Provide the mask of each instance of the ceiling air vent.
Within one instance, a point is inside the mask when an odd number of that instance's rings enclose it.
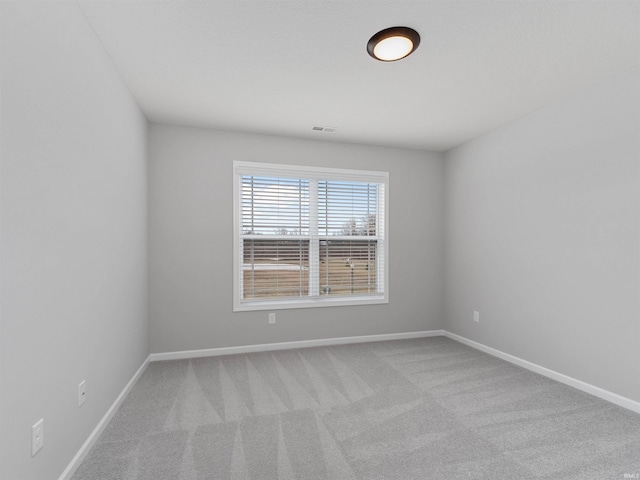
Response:
[[[337,129],[338,128],[333,127],[321,126],[313,126],[312,129],[314,131],[329,133],[335,133]]]

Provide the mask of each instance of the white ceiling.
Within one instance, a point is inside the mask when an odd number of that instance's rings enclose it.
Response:
[[[79,0],[80,6],[150,121],[290,136],[435,150],[446,150],[548,104],[590,84],[640,64],[640,1],[492,0],[401,1],[395,0],[231,0],[105,1]],[[399,62],[385,63],[373,60],[366,52],[366,41],[380,29],[397,25],[409,26],[421,33],[421,45],[413,55]],[[337,127],[336,134],[312,132],[313,125]]]

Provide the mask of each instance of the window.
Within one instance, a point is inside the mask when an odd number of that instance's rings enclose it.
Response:
[[[379,172],[303,167],[234,161],[234,311],[382,303],[388,303],[387,237],[385,216],[389,173]]]

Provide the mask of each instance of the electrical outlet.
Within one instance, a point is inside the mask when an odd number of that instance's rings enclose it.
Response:
[[[276,314],[274,313],[269,313],[268,318],[268,323],[271,324],[275,324],[276,322]]]
[[[474,321],[479,323],[480,322],[479,311],[474,311],[473,318]]]
[[[37,423],[32,426],[32,456],[36,455],[43,446],[44,440],[43,419],[40,419]]]
[[[82,406],[84,404],[86,397],[86,381],[83,380],[79,385],[78,388],[78,406]]]

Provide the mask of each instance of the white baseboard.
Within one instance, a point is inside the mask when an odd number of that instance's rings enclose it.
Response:
[[[302,348],[360,343],[429,337],[446,335],[444,330],[431,330],[429,331],[423,331],[399,333],[348,337],[343,337],[324,339],[285,342],[277,343],[252,345],[181,351],[161,353],[152,353],[150,356],[150,361],[174,360],[245,353]]]
[[[469,339],[445,330],[443,333],[446,337],[514,364],[582,391],[640,414],[640,402],[636,401],[566,375],[536,364]]]
[[[70,480],[73,475],[99,437],[102,432],[124,400],[131,389],[141,376],[150,361],[148,356],[116,399],[109,409],[92,432],[66,468],[60,476],[58,480]]]

